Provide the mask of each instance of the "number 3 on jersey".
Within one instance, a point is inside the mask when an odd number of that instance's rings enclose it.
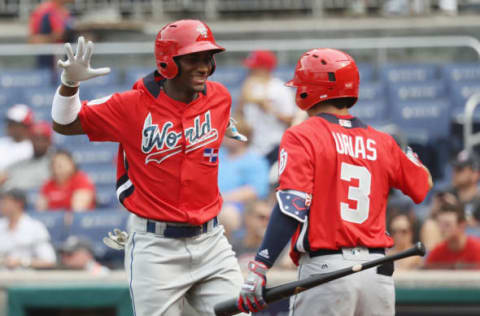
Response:
[[[356,208],[350,208],[348,203],[341,202],[340,205],[341,218],[346,221],[361,224],[368,218],[369,214],[371,183],[371,173],[365,166],[358,166],[342,162],[340,176],[342,180],[349,182],[353,179],[358,179],[358,187],[356,186],[349,185],[348,190],[348,199],[358,202]]]

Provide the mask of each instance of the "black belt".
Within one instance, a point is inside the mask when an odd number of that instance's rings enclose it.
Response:
[[[338,254],[342,254],[342,249],[320,249],[318,250],[317,250],[309,252],[310,257],[316,257],[326,255]],[[385,248],[368,248],[369,253],[372,253],[385,254]]]
[[[199,226],[183,226],[171,225],[167,224],[162,231],[158,231],[154,221],[148,220],[146,224],[146,232],[160,234],[167,238],[187,238],[194,237],[209,231],[209,224],[212,220],[214,222],[210,225],[211,229],[218,225],[218,221],[217,216],[211,220]]]

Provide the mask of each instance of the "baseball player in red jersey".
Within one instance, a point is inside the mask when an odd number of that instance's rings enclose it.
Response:
[[[131,229],[125,248],[125,266],[128,277],[134,315],[181,315],[185,298],[200,315],[214,315],[213,306],[240,290],[242,278],[237,261],[217,219],[223,202],[217,186],[218,162],[218,150],[229,124],[231,96],[223,85],[206,80],[215,70],[214,54],[225,50],[215,42],[212,32],[205,23],[195,20],[180,20],[167,25],[160,30],[155,41],[155,54],[157,70],[138,81],[131,90],[88,102],[79,102],[79,82],[110,72],[108,68],[90,69],[90,61],[93,45],[90,41],[86,46],[84,39],[80,37],[75,55],[70,45],[66,44],[67,60],[58,62],[63,69],[62,83],[54,97],[52,112],[54,130],[65,135],[87,134],[91,141],[111,141],[119,143],[117,174],[117,196],[126,209],[132,212]]]
[[[332,49],[313,49],[303,54],[297,64],[294,77],[287,85],[296,87],[296,104],[310,116],[306,121],[287,130],[282,138],[279,155],[279,186],[277,190],[277,201],[261,246],[254,260],[249,263],[249,272],[238,300],[238,307],[244,311],[256,311],[266,307],[262,295],[266,280],[265,275],[287,243],[291,240],[291,257],[298,266],[298,278],[303,279],[315,274],[327,273],[386,255],[384,249],[393,246],[393,241],[386,231],[386,208],[388,193],[391,188],[397,188],[418,203],[424,199],[432,185],[430,173],[411,150],[405,154],[390,136],[376,130],[349,114],[348,110],[358,100],[359,74],[354,60],[343,52]],[[385,265],[336,280],[293,296],[290,302],[290,315],[335,315],[342,316],[365,315],[394,316],[393,265]]]

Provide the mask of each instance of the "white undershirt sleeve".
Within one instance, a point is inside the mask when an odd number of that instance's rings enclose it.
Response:
[[[76,94],[72,96],[62,96],[59,92],[60,88],[58,88],[53,99],[52,109],[52,113],[51,113],[53,121],[59,124],[64,125],[68,125],[76,120],[81,108],[81,102],[79,96],[79,91],[77,90]]]

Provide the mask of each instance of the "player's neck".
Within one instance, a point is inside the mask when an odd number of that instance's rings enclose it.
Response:
[[[189,103],[193,101],[198,97],[198,93],[192,90],[180,89],[173,84],[171,80],[166,80],[164,84],[163,88],[165,92],[171,99],[188,104]]]
[[[323,105],[318,105],[313,107],[308,110],[307,111],[307,112],[310,117],[315,116],[321,113],[325,113],[344,116],[346,115],[350,115],[350,114],[347,108],[345,108],[339,109],[332,105],[328,104],[321,104]]]

